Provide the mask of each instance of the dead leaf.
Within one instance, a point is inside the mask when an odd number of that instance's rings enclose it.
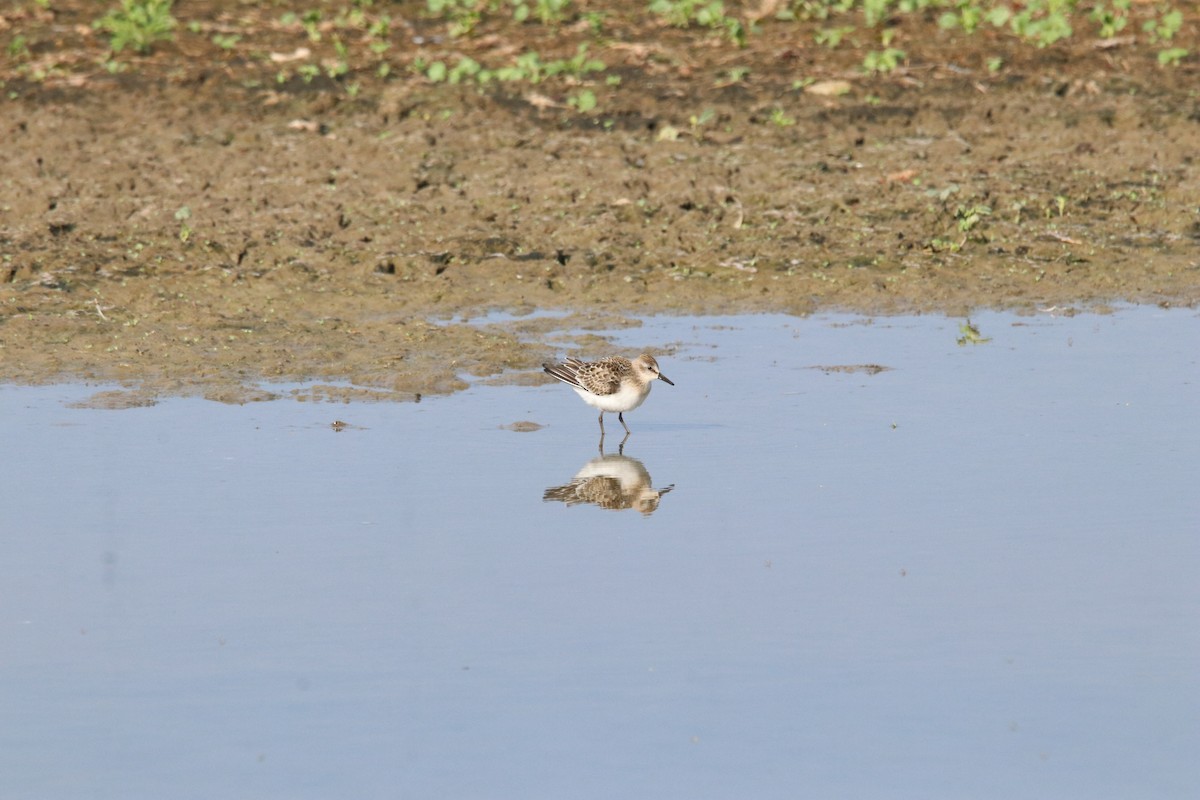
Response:
[[[532,106],[540,110],[551,108],[558,108],[562,106],[551,98],[542,94],[533,92],[524,95],[524,99]]]
[[[784,0],[761,0],[759,7],[746,13],[746,17],[749,22],[754,23],[766,18],[776,16],[785,5]]]
[[[299,47],[290,54],[272,52],[270,55],[270,60],[275,63],[287,63],[293,61],[308,59],[311,55],[311,51],[305,47]]]
[[[910,182],[919,174],[917,170],[913,169],[907,169],[889,174],[884,178],[887,183]]]
[[[852,90],[852,86],[848,81],[842,80],[826,80],[816,82],[806,87],[805,92],[811,94],[822,96],[839,96],[847,94]]]

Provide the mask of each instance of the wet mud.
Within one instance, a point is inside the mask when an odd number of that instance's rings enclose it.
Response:
[[[462,389],[474,380],[541,382],[540,363],[558,354],[606,349],[596,334],[649,314],[850,311],[965,315],[973,309],[1095,308],[1117,302],[1195,305],[1200,298],[1200,117],[1194,64],[1164,69],[1145,46],[1079,40],[1038,50],[994,34],[955,38],[929,22],[902,29],[908,60],[888,75],[861,73],[862,50],[827,51],[800,39],[792,28],[766,26],[740,49],[707,35],[641,23],[590,47],[609,69],[589,84],[600,101],[586,114],[566,104],[581,82],[482,86],[435,84],[402,65],[383,78],[371,64],[339,80],[277,81],[278,66],[182,35],[114,74],[91,63],[104,48],[84,26],[85,4],[55,3],[56,11],[9,16],[0,42],[53,40],[30,57],[60,59],[58,69],[36,79],[13,57],[6,66],[0,110],[0,382],[87,380],[128,387],[93,399],[104,408],[144,404],[163,394],[196,394],[229,403],[274,399],[409,401]],[[428,44],[416,13],[410,25],[392,25],[396,52],[408,59],[535,49],[568,57],[587,34],[576,24],[546,42],[536,26],[507,25],[474,40]],[[260,53],[287,53],[306,43],[301,30],[244,20]],[[180,5],[207,26],[227,16],[276,13],[214,2]],[[271,390],[272,383],[318,382],[305,390]],[[999,53],[1006,66],[993,74],[984,64]],[[511,313],[505,321],[478,320],[496,309]]]

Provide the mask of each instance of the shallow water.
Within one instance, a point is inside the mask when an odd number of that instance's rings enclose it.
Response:
[[[634,432],[619,452],[613,417],[601,462],[594,412],[562,385],[486,387],[416,404],[261,403],[235,407],[186,398],[120,411],[68,407],[102,387],[0,388],[5,433],[0,686],[0,796],[7,798],[643,797],[1192,798],[1200,791],[1200,560],[1198,314],[1134,307],[1109,315],[974,318],[986,342],[958,344],[961,321],[941,318],[762,317],[659,319],[613,335],[621,349],[655,348],[668,378],[628,420]],[[614,472],[625,480],[574,487],[571,481]],[[526,433],[503,427],[526,419],[546,427]],[[819,368],[883,365],[884,372]]]

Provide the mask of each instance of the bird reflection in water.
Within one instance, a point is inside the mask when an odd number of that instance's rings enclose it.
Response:
[[[545,489],[543,496],[544,502],[561,501],[569,506],[584,503],[593,504],[605,509],[614,510],[635,509],[648,516],[657,510],[661,497],[673,489],[673,484],[661,489],[653,489],[650,475],[641,461],[622,454],[628,433],[620,444],[617,454],[604,455],[604,436],[600,440],[600,456],[587,462],[569,483]]]

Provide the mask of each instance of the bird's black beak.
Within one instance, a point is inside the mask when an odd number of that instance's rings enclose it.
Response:
[[[667,378],[660,373],[658,376],[659,379],[665,382],[669,385],[675,385],[672,381]]]

